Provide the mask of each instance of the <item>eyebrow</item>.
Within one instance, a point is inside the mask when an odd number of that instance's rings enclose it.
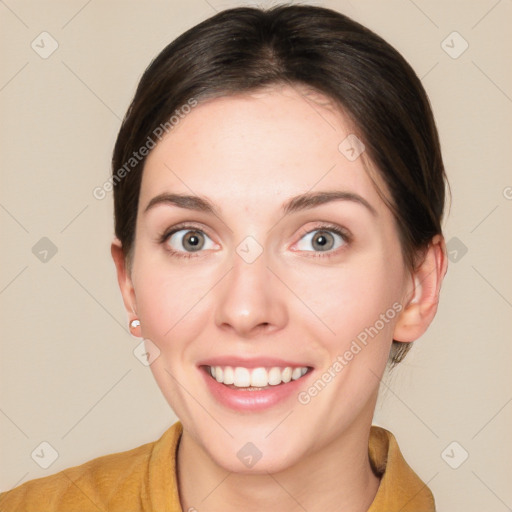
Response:
[[[377,211],[369,202],[358,194],[346,191],[319,191],[321,192],[310,193],[306,193],[292,198],[283,205],[283,211],[284,215],[288,215],[292,213],[305,210],[331,202],[341,200],[354,202],[363,206],[370,211],[372,215],[377,216]]]
[[[282,206],[282,211],[285,216],[297,212],[302,211],[335,201],[340,200],[354,202],[363,206],[374,216],[378,215],[374,207],[365,199],[359,195],[348,191],[321,191],[314,193],[310,192],[293,197],[286,201]],[[163,193],[152,198],[146,207],[144,213],[159,205],[171,205],[185,209],[199,211],[212,214],[216,216],[221,216],[218,208],[208,199],[201,196],[171,193]]]

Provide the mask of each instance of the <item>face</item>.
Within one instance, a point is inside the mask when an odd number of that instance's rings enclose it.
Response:
[[[363,156],[354,159],[349,140],[342,142],[353,132],[346,118],[319,97],[306,96],[284,86],[263,92],[213,99],[196,106],[147,157],[141,186],[131,278],[133,307],[142,325],[141,335],[161,351],[151,367],[159,387],[184,426],[185,432],[215,463],[230,471],[249,471],[246,456],[263,455],[252,471],[279,471],[329,447],[335,441],[359,431],[366,435],[372,418],[379,381],[385,367],[393,337],[393,331],[410,284],[410,275],[405,268],[396,224],[363,166]]]

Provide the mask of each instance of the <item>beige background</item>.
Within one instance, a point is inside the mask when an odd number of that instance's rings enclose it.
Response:
[[[0,0],[1,44],[0,96],[1,120],[0,156],[1,168],[0,215],[2,238],[0,273],[1,335],[0,450],[0,489],[6,490],[29,479],[44,476],[104,454],[128,449],[158,438],[175,419],[148,370],[132,354],[139,342],[130,336],[109,250],[113,229],[111,195],[99,202],[91,192],[108,178],[111,153],[119,125],[144,68],[161,49],[184,30],[218,11],[244,2],[212,0],[140,1],[63,0],[45,1]],[[452,209],[444,225],[452,256],[437,319],[402,365],[385,379],[375,421],[395,433],[407,460],[434,492],[440,511],[503,511],[512,508],[511,374],[512,274],[510,269],[512,192],[510,137],[512,114],[511,48],[509,31],[512,12],[511,0],[447,1],[435,0],[353,1],[311,2],[334,8],[367,25],[393,44],[415,68],[430,96],[436,117],[453,194]],[[58,252],[43,262],[32,251],[43,236],[51,240]],[[43,470],[31,457],[31,452],[52,454],[42,441],[49,443],[59,454],[51,466]],[[45,30],[58,42],[58,49],[45,60],[31,47],[32,40],[40,52],[51,50],[49,36],[38,36]],[[456,59],[449,56],[463,49],[464,39],[470,47]],[[466,450],[469,458],[454,470],[461,461]]]

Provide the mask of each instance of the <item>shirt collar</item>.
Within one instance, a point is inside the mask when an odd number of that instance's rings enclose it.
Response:
[[[381,477],[379,488],[372,504],[367,512],[395,511],[406,512],[435,512],[435,504],[433,496],[429,488],[416,474],[406,462],[400,450],[397,442],[393,434],[384,428],[371,426],[369,442],[369,454],[370,462],[375,473]]]

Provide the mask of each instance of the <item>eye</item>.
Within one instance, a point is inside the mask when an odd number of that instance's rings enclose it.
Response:
[[[341,230],[337,228],[324,226],[322,228],[313,230],[305,234],[298,242],[297,247],[300,250],[310,252],[332,252],[345,245],[349,242],[349,236]]]
[[[197,229],[180,229],[172,231],[165,236],[165,240],[173,252],[197,252],[203,249],[212,249],[215,243],[202,231]]]

